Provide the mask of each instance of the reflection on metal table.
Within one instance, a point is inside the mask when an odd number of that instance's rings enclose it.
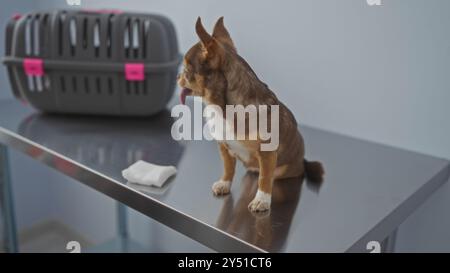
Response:
[[[13,219],[13,213],[5,197],[10,190],[8,186],[7,147],[16,149],[98,191],[217,251],[232,252],[249,251],[290,252],[329,252],[366,251],[366,244],[371,241],[384,242],[383,246],[386,251],[392,250],[397,227],[440,186],[447,181],[450,174],[450,164],[446,160],[356,139],[304,126],[300,128],[306,142],[307,158],[323,161],[326,172],[325,181],[319,185],[296,179],[275,182],[271,214],[254,215],[246,208],[256,192],[256,174],[246,173],[242,166],[238,166],[231,194],[224,197],[213,197],[211,186],[221,175],[222,165],[216,143],[210,140],[176,142],[171,136],[172,119],[168,110],[154,117],[137,119],[109,117],[43,115],[13,100],[0,101],[0,139],[2,168],[1,177],[4,215]],[[139,159],[162,165],[176,165],[179,173],[161,189],[130,184],[122,178],[121,171]],[[6,232],[14,228],[14,222],[6,228]]]

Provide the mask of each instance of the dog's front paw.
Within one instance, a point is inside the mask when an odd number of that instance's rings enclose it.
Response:
[[[259,190],[258,190],[256,195],[254,199],[252,200],[248,206],[249,210],[253,212],[264,212],[270,210],[271,200],[271,194],[266,193]]]
[[[212,192],[213,190],[214,195],[218,196],[219,195],[225,195],[229,193],[230,191],[231,185],[231,181],[228,181],[220,180],[216,182],[215,182],[212,187]]]

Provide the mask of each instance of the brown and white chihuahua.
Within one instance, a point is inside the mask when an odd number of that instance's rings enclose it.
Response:
[[[248,171],[259,172],[257,194],[247,207],[253,212],[262,212],[270,209],[273,180],[277,179],[306,176],[307,180],[321,182],[324,174],[324,170],[320,162],[309,162],[304,159],[305,152],[303,139],[298,130],[298,124],[292,113],[258,77],[244,59],[238,55],[236,48],[223,22],[223,17],[219,18],[215,25],[212,36],[205,30],[199,16],[195,28],[200,41],[190,48],[183,59],[184,69],[178,78],[178,83],[182,89],[181,94],[181,100],[184,104],[186,96],[200,96],[206,104],[219,106],[225,114],[225,105],[256,105],[279,106],[279,144],[276,150],[270,151],[263,151],[259,148],[264,141],[258,136],[256,140],[249,139],[233,141],[222,140],[218,141],[220,153],[224,164],[224,172],[220,180],[213,184],[212,188],[214,195],[224,195],[229,193],[231,185],[235,172],[236,159],[241,160]]]

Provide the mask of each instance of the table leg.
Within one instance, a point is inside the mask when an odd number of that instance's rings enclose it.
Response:
[[[3,236],[3,240],[5,247],[6,252],[11,252],[13,253],[18,252],[18,248],[17,233],[16,225],[14,208],[12,190],[11,184],[9,163],[8,152],[7,147],[0,143],[0,205],[2,220],[4,227]]]
[[[117,223],[118,233],[120,240],[121,248],[121,252],[128,252],[129,249],[128,244],[128,236],[127,215],[127,207],[123,204],[119,202],[117,202]]]
[[[395,252],[395,248],[397,233],[397,229],[395,229],[382,243],[382,253],[393,253]]]

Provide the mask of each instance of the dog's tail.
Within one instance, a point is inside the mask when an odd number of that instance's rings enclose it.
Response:
[[[307,161],[305,158],[304,161],[305,173],[306,179],[307,179],[312,182],[321,182],[323,181],[323,177],[325,173],[324,169],[321,163],[317,161]]]

